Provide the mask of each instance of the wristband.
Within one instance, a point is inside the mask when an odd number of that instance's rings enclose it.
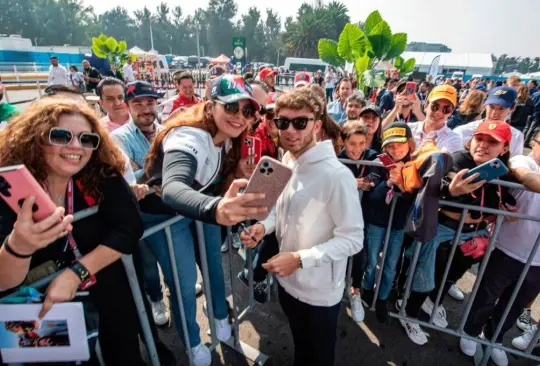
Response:
[[[90,279],[91,275],[87,268],[81,263],[77,261],[69,268],[72,272],[74,272],[81,281],[81,284],[89,279]]]
[[[21,254],[18,253],[9,246],[8,242],[9,236],[7,236],[4,241],[3,246],[8,253],[17,258],[22,259],[27,259],[32,257],[33,255],[33,253],[29,255],[25,255]]]

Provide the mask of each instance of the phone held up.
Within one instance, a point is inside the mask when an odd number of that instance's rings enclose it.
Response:
[[[265,199],[254,201],[245,205],[249,207],[262,206],[267,207],[267,212],[253,216],[253,218],[259,221],[265,220],[276,203],[279,197],[288,183],[292,175],[292,171],[289,167],[274,159],[265,156],[261,158],[247,185],[243,193],[265,193]]]
[[[33,218],[36,222],[43,220],[55,212],[56,206],[49,196],[24,165],[16,165],[0,168],[0,195],[5,202],[18,214],[21,210],[24,201],[29,197],[34,196],[36,200],[32,208]]]
[[[378,158],[385,167],[385,168],[389,170],[393,168],[395,166],[395,162],[391,159],[389,155],[384,153],[385,154],[381,154],[377,155]]]
[[[246,136],[243,141],[242,149],[241,153],[242,159],[251,156],[255,156],[249,160],[249,164],[256,164],[260,161],[262,152],[262,144],[261,140],[257,137],[250,136]]]
[[[472,182],[478,182],[484,180],[487,182],[498,178],[505,175],[509,172],[508,168],[505,165],[499,158],[495,158],[480,165],[468,171],[464,176],[465,179],[478,172],[479,176]]]
[[[415,82],[408,82],[406,83],[405,94],[409,100],[414,101],[416,98],[417,83]]]

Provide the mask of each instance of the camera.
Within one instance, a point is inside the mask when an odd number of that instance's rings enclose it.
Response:
[[[493,168],[500,168],[500,165],[499,161],[494,161],[490,163],[490,166]]]
[[[244,142],[245,146],[251,147],[250,146],[252,145],[252,141],[249,139],[245,139]]]
[[[261,174],[268,176],[270,176],[273,172],[272,164],[269,162],[264,162],[259,170]]]

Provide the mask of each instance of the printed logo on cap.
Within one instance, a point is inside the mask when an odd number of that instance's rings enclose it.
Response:
[[[383,139],[385,139],[391,136],[406,136],[406,130],[405,128],[395,127],[396,128],[391,128],[383,132]]]
[[[506,90],[497,90],[494,94],[495,96],[504,95],[508,93],[508,91]]]
[[[491,130],[496,129],[497,125],[498,124],[489,124],[488,128]]]
[[[127,87],[126,94],[130,94],[134,93],[135,89],[136,89],[136,85],[134,84],[132,84]]]

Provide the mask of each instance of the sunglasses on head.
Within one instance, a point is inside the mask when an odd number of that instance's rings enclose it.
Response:
[[[436,112],[440,110],[442,110],[443,115],[444,114],[448,114],[452,113],[454,109],[453,106],[449,105],[442,107],[437,103],[435,102],[430,103],[431,112]]]
[[[217,100],[219,104],[223,105],[225,112],[230,115],[236,115],[240,110],[240,105],[238,101],[229,103],[227,103]],[[251,103],[244,105],[241,110],[242,111],[242,115],[247,119],[252,119],[255,117],[256,109]]]
[[[304,130],[307,126],[308,122],[311,121],[315,120],[314,118],[306,117],[298,117],[291,119],[284,117],[273,118],[277,128],[281,130],[286,130],[288,129],[290,124],[292,123],[294,129],[297,130]]]
[[[49,144],[57,146],[68,146],[72,143],[74,136],[78,139],[80,146],[85,149],[94,150],[98,148],[100,141],[100,137],[97,133],[83,132],[78,135],[74,135],[70,130],[64,128],[54,127],[49,131]]]

